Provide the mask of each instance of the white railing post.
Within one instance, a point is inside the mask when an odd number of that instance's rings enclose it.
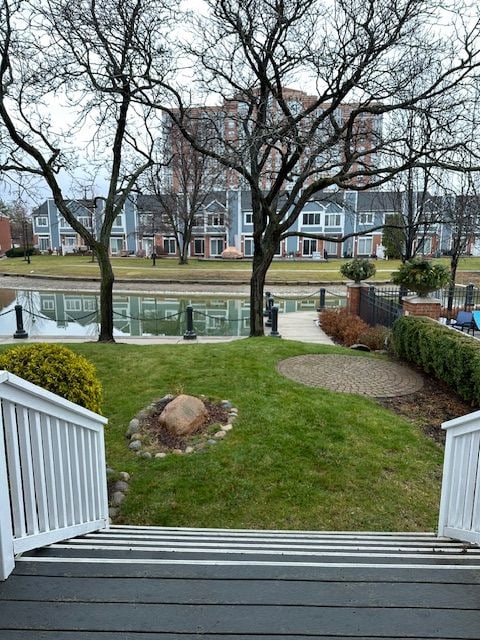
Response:
[[[108,422],[105,418],[7,372],[0,370],[0,579],[6,579],[13,569],[15,554],[89,532],[108,527],[108,503],[106,487],[106,469],[104,449],[104,425]]]
[[[4,435],[3,420],[0,413],[0,580],[5,580],[13,570],[14,566],[14,553],[13,536],[10,507],[9,487],[8,480],[4,439]]]
[[[444,423],[442,427],[446,432],[446,440],[438,530],[438,536],[450,537],[476,544],[480,544],[480,410],[467,415]]]

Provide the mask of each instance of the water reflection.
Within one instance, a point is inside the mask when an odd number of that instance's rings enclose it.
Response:
[[[131,295],[114,295],[113,303],[115,336],[182,336],[186,329],[186,307],[190,303],[194,310],[193,318],[195,331],[198,335],[219,336],[247,336],[249,332],[249,300],[245,298],[201,297],[191,298],[142,294]],[[99,296],[94,293],[77,292],[47,291],[0,290],[0,302],[3,306],[0,318],[0,336],[12,335],[15,330],[14,304],[20,304],[23,309],[24,327],[30,336],[73,337],[90,337],[96,340],[99,330]],[[311,296],[303,299],[274,298],[280,313],[316,309],[319,296]],[[330,304],[338,304],[339,300],[330,299]]]

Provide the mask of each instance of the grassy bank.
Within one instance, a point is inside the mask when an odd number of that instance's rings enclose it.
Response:
[[[283,358],[304,353],[349,352],[335,347],[319,347],[265,338],[239,341],[222,345],[147,346],[83,344],[71,347],[94,362],[104,386],[104,413],[109,419],[106,435],[108,463],[118,470],[128,471],[132,475],[131,490],[122,508],[122,521],[126,523],[210,527],[255,527],[262,528],[422,530],[435,528],[438,507],[442,451],[415,427],[370,400],[306,387],[286,379],[276,372],[276,363]],[[229,436],[203,453],[187,456],[170,456],[163,460],[141,460],[128,450],[125,431],[131,418],[145,405],[166,393],[179,391],[230,399],[239,409],[240,417]]]
[[[234,261],[212,260],[190,260],[189,264],[180,266],[176,259],[158,259],[154,268],[150,260],[135,258],[111,258],[116,278],[141,279],[150,279],[156,281],[167,281],[186,282],[194,280],[199,282],[207,281],[247,283],[250,277],[251,261],[247,260]],[[30,265],[21,258],[0,260],[0,273],[28,275],[29,274],[89,278],[97,278],[99,274],[97,264],[91,261],[91,257],[71,256],[33,256]],[[324,262],[285,259],[272,262],[267,277],[267,284],[283,282],[340,282],[344,279],[339,270],[343,260],[331,260]],[[458,282],[476,280],[475,271],[480,271],[480,258],[465,258],[460,261]],[[400,261],[376,261],[377,272],[372,281],[389,281],[392,272],[399,268]],[[442,259],[437,261],[448,266],[448,259]]]

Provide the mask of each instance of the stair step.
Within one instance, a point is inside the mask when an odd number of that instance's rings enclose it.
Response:
[[[40,562],[63,562],[174,564],[285,566],[346,566],[379,567],[445,567],[480,568],[480,548],[445,538],[438,538],[432,533],[337,532],[261,531],[216,529],[194,529],[149,527],[113,526],[109,529],[81,536],[24,554],[23,561],[30,560]]]

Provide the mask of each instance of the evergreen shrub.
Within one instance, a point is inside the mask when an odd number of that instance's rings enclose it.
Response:
[[[404,316],[396,320],[392,328],[391,341],[391,347],[396,356],[419,366],[426,372],[445,382],[464,399],[470,401],[475,405],[480,405],[480,342],[461,332],[440,324],[428,318],[409,316]]]
[[[406,262],[400,266],[398,271],[392,274],[392,283],[405,287],[410,291],[412,291],[423,297],[449,283],[450,279],[450,273],[446,266],[435,264],[427,260],[420,258],[415,258]]]
[[[342,275],[358,284],[363,280],[365,280],[373,276],[376,272],[376,268],[374,264],[367,259],[359,258],[354,258],[354,259],[341,265],[340,270]]]
[[[0,368],[5,370],[77,404],[95,412],[99,413],[102,399],[102,388],[93,365],[84,357],[61,345],[45,344],[23,345],[12,348],[0,355]]]

